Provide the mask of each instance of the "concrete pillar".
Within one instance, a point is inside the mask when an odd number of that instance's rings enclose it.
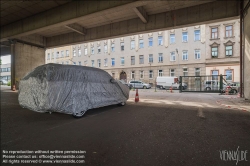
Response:
[[[38,66],[45,64],[45,49],[39,47],[21,43],[17,42],[12,42],[11,45],[11,86],[12,88],[14,84],[18,90],[19,86],[19,81],[28,73]]]

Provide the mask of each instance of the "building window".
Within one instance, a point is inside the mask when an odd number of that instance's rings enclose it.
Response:
[[[158,70],[158,76],[161,77],[163,76],[163,70]]]
[[[153,45],[153,37],[148,38],[149,40],[149,47],[152,47]]]
[[[195,30],[194,32],[195,36],[194,40],[197,41],[201,40],[200,39],[200,30]]]
[[[81,66],[81,61],[79,61],[79,66]],[[86,64],[85,66],[87,66],[87,61]]]
[[[51,60],[52,59],[54,59],[54,52],[52,52]]]
[[[232,81],[233,79],[232,80],[233,76],[232,78],[233,71],[231,70],[227,70],[225,71],[226,77],[227,82],[228,81]]]
[[[111,66],[115,66],[115,58],[111,58]]]
[[[135,49],[135,41],[133,39],[130,44],[131,44],[131,50]]]
[[[50,53],[48,53],[47,56],[47,60],[50,60]]]
[[[124,57],[121,57],[121,65],[124,65],[125,62]]]
[[[153,70],[149,70],[149,78],[152,79],[153,79]]]
[[[73,56],[76,56],[76,50],[73,50]]]
[[[171,52],[170,55],[170,61],[176,61],[176,59],[175,52]]]
[[[228,25],[230,26],[226,26],[226,37],[232,37],[233,35],[232,29],[233,31],[232,25]]]
[[[175,76],[175,70],[174,69],[170,69],[170,76],[173,77]]]
[[[94,47],[91,47],[91,54],[94,55]]]
[[[107,53],[107,45],[104,45],[104,53]]]
[[[182,42],[188,42],[188,32],[182,32]]]
[[[139,62],[140,64],[144,64],[144,57],[145,56],[141,55],[139,57]]]
[[[81,49],[79,49],[78,52],[78,56],[81,56]],[[85,55],[86,55],[86,54],[85,53]]]
[[[225,53],[226,51],[226,56],[232,56],[233,54],[233,46],[232,45],[230,46],[226,46],[226,50]]]
[[[104,65],[105,67],[109,65],[106,64],[108,63],[108,59],[106,59],[108,58],[104,59]]]
[[[92,67],[94,67],[94,60],[91,61]]]
[[[218,80],[219,71],[217,70],[212,70],[212,80]]]
[[[131,79],[135,79],[135,71],[131,71]]]
[[[170,34],[170,44],[176,43],[175,42],[175,34]]]
[[[164,54],[160,53],[158,55],[158,62],[161,63],[163,62],[163,55]]]
[[[211,49],[211,53],[212,57],[218,57],[218,47],[212,47]]]
[[[162,36],[158,36],[158,45],[163,45],[163,37]]]
[[[119,43],[121,44],[121,51],[124,51],[124,42]]]
[[[63,59],[64,55],[64,51],[61,51],[61,56]]]
[[[195,50],[195,59],[200,59],[200,50]]]
[[[84,55],[87,55],[88,51],[87,53],[87,48],[84,48]]]
[[[188,69],[187,68],[183,68],[183,76],[188,76]]]
[[[149,54],[149,63],[153,63],[153,54]]]
[[[200,76],[200,68],[195,68],[195,76]]]
[[[135,56],[131,56],[131,65],[135,65]]]
[[[101,48],[102,47],[98,46],[98,53],[101,53]]]
[[[69,57],[69,50],[66,50],[66,57]]]
[[[98,66],[100,69],[101,65],[101,60],[100,59],[96,60],[98,61]]]
[[[115,44],[113,44],[115,43],[111,44],[111,51],[114,52],[115,50]]]
[[[144,77],[144,71],[140,71],[140,79],[143,79]]]
[[[183,51],[182,54],[182,60],[188,60],[188,52],[187,51]]]
[[[211,38],[213,39],[217,39],[218,37],[218,27],[214,28],[211,28]]]
[[[57,57],[56,57],[58,60],[59,56],[59,52],[57,52]]]
[[[143,39],[140,39],[139,42],[139,48],[144,48],[144,44]]]

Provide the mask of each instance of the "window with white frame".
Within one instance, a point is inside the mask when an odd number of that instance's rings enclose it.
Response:
[[[101,46],[98,46],[98,53],[101,53]]]
[[[175,76],[175,69],[170,69],[170,76],[173,77]]]
[[[200,59],[200,50],[195,50],[195,59]]]
[[[79,49],[78,52],[78,56],[81,56],[81,49]]]
[[[66,57],[69,57],[69,50],[66,50]]]
[[[188,69],[187,68],[183,68],[183,76],[188,76]]]
[[[111,51],[114,52],[115,50],[115,44],[113,42],[111,45]]]
[[[61,51],[61,56],[63,59],[64,55],[64,51]]]
[[[135,65],[135,56],[131,56],[131,65]]]
[[[52,52],[51,59],[54,59],[54,52]]]
[[[115,66],[115,58],[111,58],[111,66]]]
[[[188,42],[188,32],[182,32],[182,42]]]
[[[140,79],[143,79],[144,77],[144,71],[140,71]]]
[[[104,45],[104,53],[107,53],[107,45]]]
[[[124,65],[125,63],[124,57],[121,57],[121,65]]]
[[[99,69],[101,66],[101,59],[99,59],[97,61]]]
[[[218,80],[219,71],[217,70],[213,70],[211,71],[212,73],[212,80]]]
[[[135,49],[135,41],[133,40],[132,39],[130,43],[131,49],[131,50]]]
[[[149,54],[149,63],[153,63],[153,54]]]
[[[153,79],[153,70],[149,70],[149,78],[152,79]]]
[[[81,66],[81,61],[79,61],[79,66]],[[85,66],[87,66],[86,64]],[[86,61],[86,63],[87,63],[87,62]]]
[[[170,55],[170,61],[176,61],[176,59],[175,52],[171,52]]]
[[[227,70],[225,71],[226,77],[227,82],[228,81],[232,81],[233,79],[233,70]]]
[[[229,25],[225,27],[226,29],[226,37],[232,37],[233,35],[233,29],[232,25]]]
[[[87,48],[84,48],[84,55],[87,55],[88,53]]]
[[[149,42],[149,47],[152,47],[153,45],[153,37],[149,37],[151,38],[148,38]]]
[[[182,54],[182,60],[188,60],[188,52],[187,51],[183,51]]]
[[[47,56],[47,60],[50,60],[50,53],[48,53]]]
[[[158,36],[158,45],[163,45],[163,37],[162,36]]]
[[[213,27],[215,28],[211,28],[211,39],[217,39],[218,37],[218,27]]]
[[[76,56],[76,50],[73,50],[73,56]]]
[[[94,67],[94,60],[91,60],[91,66]]]
[[[170,44],[176,43],[175,42],[175,34],[170,34]]]
[[[164,54],[160,53],[158,55],[158,62],[161,63],[163,62],[163,55]]]
[[[227,46],[225,46],[226,51],[224,52],[226,52],[226,56],[232,56],[233,54],[233,46],[231,45]]]
[[[161,77],[163,76],[163,70],[158,70],[158,76]]]
[[[104,59],[104,65],[105,67],[108,66],[108,59],[106,59],[108,58]]]
[[[145,56],[141,55],[139,57],[139,62],[140,64],[144,64],[144,57]]]
[[[211,53],[212,57],[218,57],[218,47],[211,47]]]
[[[94,47],[91,47],[91,54],[94,55]]]
[[[131,71],[131,79],[134,79],[135,77],[135,71]]]
[[[194,33],[194,39],[195,41],[199,41],[200,39],[200,30],[195,30]]]
[[[124,42],[122,42],[120,43],[121,47],[121,51],[124,51]]]
[[[195,76],[200,76],[200,68],[195,68]]]
[[[140,39],[139,42],[139,48],[144,48],[144,43],[143,39]]]

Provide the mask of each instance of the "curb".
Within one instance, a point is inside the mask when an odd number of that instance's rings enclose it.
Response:
[[[221,100],[217,100],[216,103],[220,105],[228,108],[241,110],[245,112],[247,111],[250,112],[250,110],[248,110],[244,108],[239,108],[233,107],[229,105],[223,104],[222,105]]]

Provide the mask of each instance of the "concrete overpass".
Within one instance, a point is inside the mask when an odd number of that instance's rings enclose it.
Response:
[[[245,44],[245,59],[242,55],[242,63],[246,64],[250,62],[249,43],[250,43],[249,24],[250,17],[249,10],[249,1],[228,1],[210,0],[206,1],[202,0],[192,0],[174,1],[170,0],[162,1],[158,0],[154,1],[137,1],[133,0],[123,1],[87,1],[56,0],[52,1],[43,1],[39,2],[27,1],[1,1],[1,55],[12,54],[12,84],[18,84],[19,79],[32,69],[37,66],[45,63],[45,49],[54,47],[105,39],[115,37],[147,32],[170,29],[203,23],[213,22],[235,18],[239,18],[242,12],[242,22],[245,20],[244,28],[245,40],[249,45]],[[247,91],[245,91],[245,96],[250,99],[250,78],[245,80],[245,84]],[[249,70],[245,70],[241,73],[247,76]]]

